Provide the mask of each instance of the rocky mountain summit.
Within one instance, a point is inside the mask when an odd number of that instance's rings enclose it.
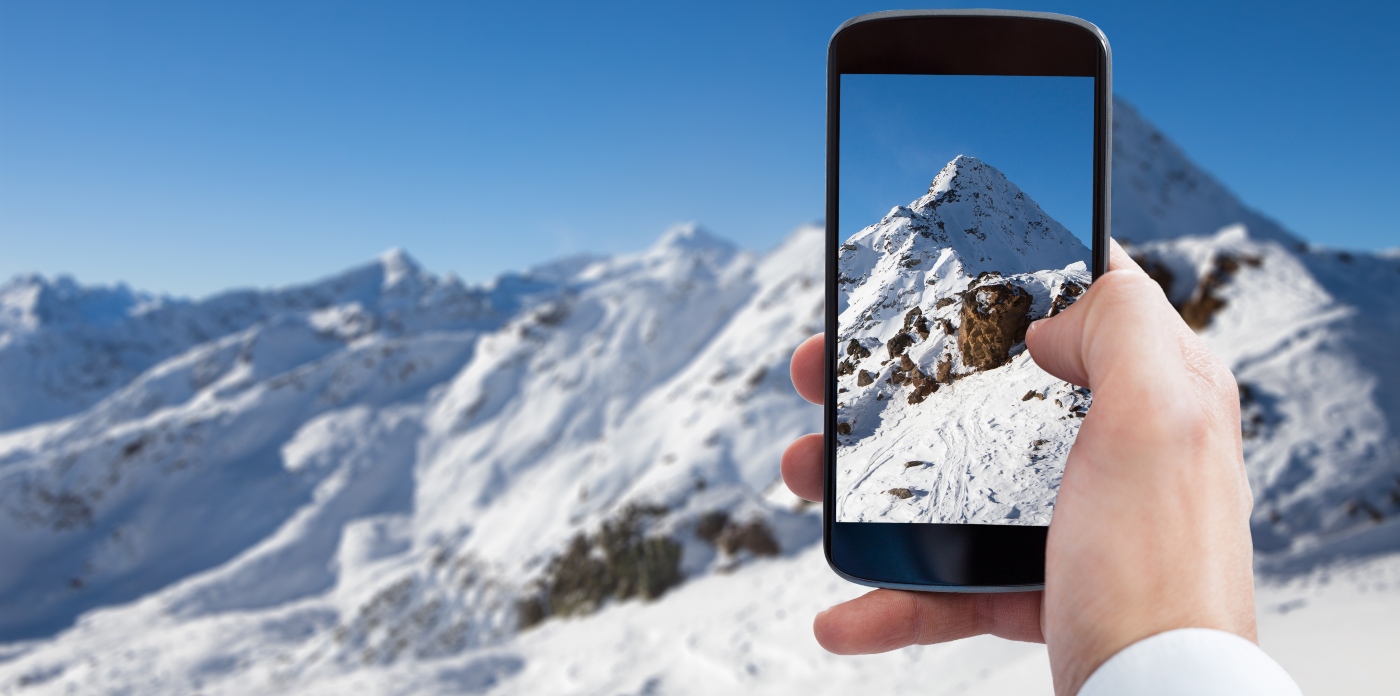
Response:
[[[642,252],[603,259],[572,259],[472,286],[425,272],[400,252],[314,284],[186,301],[33,276],[9,282],[0,299],[0,694],[304,694],[793,693],[1028,693],[1047,684],[1008,688],[1045,661],[1040,648],[988,639],[852,660],[825,655],[810,637],[812,614],[861,591],[832,575],[822,558],[818,509],[793,499],[779,483],[778,457],[792,437],[821,429],[820,410],[797,397],[785,374],[793,347],[823,327],[823,230],[805,227],[761,255],[683,225]],[[1395,424],[1400,418],[1400,257],[1307,247],[1231,195],[1121,101],[1115,107],[1114,229],[1150,267],[1182,311],[1194,301],[1202,338],[1228,362],[1241,384],[1244,452],[1256,504],[1253,521],[1261,579],[1326,571],[1400,547],[1400,455]],[[1012,402],[1055,428],[1033,436],[1001,422],[975,434],[1002,438],[1021,478],[999,482],[1010,495],[1044,490],[1090,395],[1049,382],[1008,387],[1003,375],[1025,367],[1015,322],[990,318],[997,304],[960,294],[1010,281],[1031,296],[1031,317],[1074,298],[1070,283],[1032,280],[1037,269],[990,265],[1025,244],[1025,212],[972,186],[955,201],[896,209],[882,229],[891,264],[918,257],[919,284],[885,286],[872,273],[849,309],[885,326],[842,342],[844,400],[863,392],[914,413],[956,395],[975,424]],[[1035,497],[975,509],[980,475],[935,486],[917,478],[946,459],[931,451],[897,458],[890,480],[860,491],[888,519],[937,507],[1009,523],[1050,510]],[[1361,655],[1377,644],[1332,634],[1308,654]],[[915,227],[941,220],[959,262],[947,261]],[[873,233],[846,285],[886,263]],[[960,345],[965,311],[998,327]],[[1312,590],[1287,616],[1306,617],[1320,601]],[[854,438],[876,423],[846,423]],[[929,671],[947,675],[946,686],[928,684]],[[987,240],[963,232],[977,219]]]
[[[838,263],[843,303],[837,334],[845,354],[838,367],[838,521],[898,521],[1048,524],[1065,452],[1077,428],[1078,394],[1037,369],[1023,350],[1025,331],[1033,319],[1054,314],[1080,296],[1088,282],[1088,249],[993,166],[963,154],[948,163],[934,179],[928,192],[907,206],[897,206],[880,221],[851,235],[841,247]],[[1051,412],[1039,402],[1028,407],[1020,397],[1028,392],[1047,397],[1065,411],[1051,416],[1062,428],[1036,423]]]

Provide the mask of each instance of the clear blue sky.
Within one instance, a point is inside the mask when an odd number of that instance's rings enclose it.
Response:
[[[824,54],[829,34],[846,17],[889,6],[872,2],[467,3],[313,2],[54,2],[2,0],[0,4],[0,278],[22,271],[69,272],[85,282],[126,281],[151,290],[198,296],[230,286],[263,286],[302,281],[358,263],[401,244],[431,268],[478,281],[564,253],[628,251],[648,246],[670,223],[692,219],[750,248],[768,248],[795,226],[823,215]],[[1400,16],[1393,3],[1288,3],[1006,2],[1004,6],[1072,13],[1099,23],[1114,44],[1116,88],[1247,201],[1311,240],[1344,247],[1373,248],[1400,245],[1400,225],[1392,213],[1400,179],[1395,117],[1400,111]]]
[[[976,157],[1000,170],[1054,218],[1090,246],[1092,241],[1094,79],[1082,77],[1043,77],[888,75],[855,74],[842,76],[840,225],[842,239],[877,221],[895,205],[905,205],[927,192],[933,176],[960,153]]]

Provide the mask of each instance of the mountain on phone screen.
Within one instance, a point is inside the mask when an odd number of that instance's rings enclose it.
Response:
[[[837,484],[837,520],[843,522],[901,522],[1045,525],[1050,521],[1067,451],[1090,404],[1089,392],[1052,377],[1035,365],[1024,345],[1026,329],[1033,320],[1060,312],[1089,286],[1089,249],[996,168],[971,156],[960,155],[944,166],[924,195],[850,236],[839,249]]]

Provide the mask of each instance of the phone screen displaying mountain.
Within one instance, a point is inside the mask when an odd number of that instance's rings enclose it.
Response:
[[[841,78],[837,350],[836,521],[1049,525],[1066,456],[1092,399],[1088,391],[1054,378],[1036,365],[1024,344],[1030,322],[1059,312],[1080,297],[1089,284],[1093,189],[1093,78],[842,74]]]

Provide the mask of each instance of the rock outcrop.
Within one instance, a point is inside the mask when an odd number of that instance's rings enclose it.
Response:
[[[700,517],[697,523],[696,533],[697,537],[728,555],[733,556],[745,551],[755,556],[777,556],[781,550],[768,525],[759,517],[744,523],[735,522],[725,511],[712,511]]]
[[[1200,331],[1208,327],[1215,315],[1226,306],[1227,302],[1219,293],[1239,271],[1242,264],[1257,268],[1263,261],[1257,257],[1238,258],[1229,254],[1219,254],[1214,259],[1211,268],[1201,278],[1194,293],[1179,309],[1182,318],[1193,330]]]
[[[627,506],[618,517],[608,521],[594,534],[577,534],[563,553],[549,564],[539,593],[523,599],[519,608],[522,627],[532,626],[550,616],[590,615],[609,599],[621,600],[636,597],[653,600],[682,581],[680,544],[667,536],[648,536],[643,530],[652,520],[665,514],[664,508]]]
[[[993,281],[970,289],[965,293],[957,335],[957,343],[964,364],[978,370],[994,369],[1008,363],[1010,349],[1024,340],[1026,330],[1030,324],[1031,294],[1009,281]]]

